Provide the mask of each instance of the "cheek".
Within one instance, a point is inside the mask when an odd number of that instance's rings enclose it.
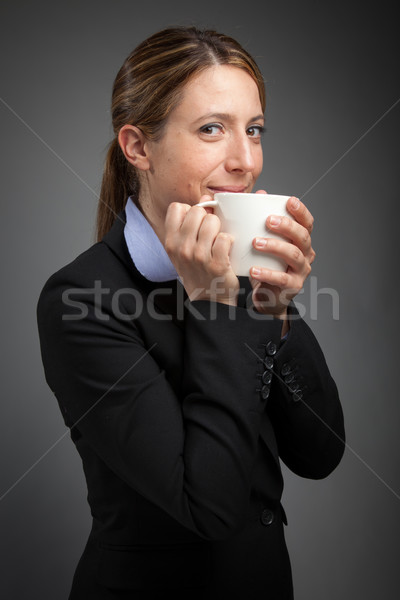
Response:
[[[255,160],[256,167],[255,172],[256,170],[256,176],[260,175],[261,172],[263,167],[263,153],[262,148],[260,148],[256,155]]]
[[[193,191],[197,194],[199,188],[207,178],[223,164],[224,154],[219,144],[194,144],[190,139],[190,143],[186,143],[182,138],[176,147],[177,151],[171,148],[165,147],[160,160],[163,166],[159,173],[160,179],[167,180],[176,193],[179,189],[186,192]]]
[[[199,180],[206,178],[216,171],[222,166],[224,165],[225,157],[225,151],[221,144],[213,144],[201,145],[194,153],[192,150],[192,155],[194,159],[190,161],[190,167],[193,173],[196,173]]]
[[[202,150],[201,152],[196,150],[196,152],[192,149],[187,151],[187,153],[180,163],[178,177],[180,176],[189,182],[195,184],[196,182],[200,182],[210,174],[218,165],[220,161],[215,160],[212,152]]]

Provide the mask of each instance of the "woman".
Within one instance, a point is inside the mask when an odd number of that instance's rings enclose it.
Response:
[[[46,380],[55,394],[83,463],[94,524],[75,574],[70,599],[163,598],[168,591],[178,598],[293,598],[291,571],[282,527],[286,520],[280,501],[283,485],[279,459],[301,477],[323,478],[339,464],[344,448],[343,418],[337,391],[317,342],[291,301],[309,273],[315,255],[311,245],[312,217],[304,205],[292,196],[287,206],[294,219],[268,219],[267,226],[282,234],[288,241],[253,240],[257,250],[282,256],[289,266],[286,273],[253,268],[248,278],[236,278],[228,261],[232,239],[220,229],[220,222],[210,209],[194,206],[219,191],[251,192],[262,169],[262,137],[266,91],[257,64],[235,40],[217,33],[189,28],[171,28],[155,34],[138,46],[125,61],[114,82],[112,109],[115,138],[110,147],[105,168],[98,212],[98,242],[51,277],[44,287],[38,305],[38,321]]]

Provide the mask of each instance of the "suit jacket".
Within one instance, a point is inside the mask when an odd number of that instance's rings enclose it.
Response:
[[[343,416],[336,387],[314,335],[292,305],[290,334],[283,344],[280,339],[281,321],[258,314],[247,306],[248,283],[246,278],[238,308],[205,301],[189,302],[179,282],[150,283],[134,268],[123,234],[125,216],[123,211],[105,238],[49,278],[38,301],[38,323],[45,376],[58,401],[63,417],[83,462],[93,523],[91,533],[74,577],[70,599],[161,598],[168,589],[179,598],[257,598],[263,592],[268,599],[292,599],[291,571],[283,531],[284,513],[280,503],[283,485],[280,460],[301,477],[324,478],[338,465],[344,450]]]

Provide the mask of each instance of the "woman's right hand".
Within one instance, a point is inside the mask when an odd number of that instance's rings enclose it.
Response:
[[[202,207],[175,202],[169,205],[167,212],[165,224],[165,248],[180,277],[190,300],[198,300],[202,299],[211,300],[227,304],[236,305],[239,288],[239,282],[231,267],[229,254],[233,240],[229,234],[220,231],[220,219],[215,215],[208,212]],[[208,196],[203,196],[200,201],[207,201],[212,199]]]

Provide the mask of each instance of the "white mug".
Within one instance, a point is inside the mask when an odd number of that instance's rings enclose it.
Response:
[[[230,255],[230,259],[233,271],[239,276],[249,276],[250,267],[263,267],[273,270],[286,271],[287,265],[281,258],[255,249],[252,244],[253,239],[257,237],[286,239],[266,228],[266,219],[270,214],[292,217],[285,207],[290,196],[249,193],[238,193],[222,192],[215,194],[213,200],[202,202],[197,206],[214,207],[214,212],[221,221],[221,231],[232,235],[234,239]]]

